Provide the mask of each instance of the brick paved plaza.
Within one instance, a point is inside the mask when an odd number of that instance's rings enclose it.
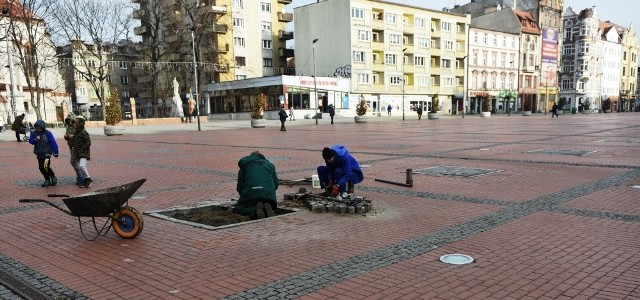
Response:
[[[202,124],[202,132],[193,124],[126,127],[127,135],[107,137],[101,134],[102,128],[90,128],[93,144],[88,167],[94,181],[91,191],[148,178],[128,204],[143,212],[236,199],[237,160],[257,149],[275,164],[280,179],[309,178],[316,166],[322,163],[321,148],[337,143],[345,144],[363,166],[365,181],[356,186],[356,194],[373,199],[373,212],[367,215],[321,214],[303,211],[218,230],[208,230],[143,215],[144,229],[136,239],[124,240],[113,232],[89,242],[81,235],[77,219],[48,205],[18,203],[20,198],[44,198],[49,193],[77,195],[88,191],[74,186],[75,177],[60,129],[53,130],[61,145],[61,156],[51,164],[59,179],[58,187],[41,188],[42,179],[30,144],[14,142],[13,132],[0,132],[1,199],[0,208],[0,280],[6,287],[24,285],[24,293],[59,299],[526,299],[640,299],[640,187],[640,154],[640,113],[613,114],[544,116],[447,117],[420,121],[410,113],[404,122],[401,117],[371,117],[367,124],[354,124],[352,118],[339,119],[333,126],[326,120],[299,120],[287,123],[287,132],[280,132],[277,120],[262,129],[251,129],[248,121],[212,121]],[[456,252],[472,256],[476,261],[462,266],[442,263],[439,256]],[[407,168],[419,171],[413,174],[413,188],[375,181],[379,179],[404,182]],[[21,299],[15,292],[0,288],[0,298]],[[299,186],[280,186],[278,196],[298,191]]]

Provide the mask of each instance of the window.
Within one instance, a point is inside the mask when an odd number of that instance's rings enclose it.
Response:
[[[583,90],[585,87],[585,82],[583,81],[579,81],[577,87],[578,89]]]
[[[122,98],[127,99],[130,97],[130,92],[126,90],[125,90],[121,92],[122,94],[121,93]]]
[[[385,23],[394,24],[398,23],[397,22],[397,15],[392,13],[385,13]]]
[[[418,38],[418,47],[423,48],[429,48],[430,43],[430,39],[421,37],[422,38]]]
[[[444,79],[445,85],[445,87],[454,87],[455,83],[456,83],[455,78],[447,77],[445,77]]]
[[[394,54],[385,54],[385,63],[388,64],[397,64],[397,56]]]
[[[493,37],[493,46],[497,46],[498,44],[497,36],[495,34]]]
[[[428,86],[431,80],[430,81],[430,77],[426,76],[419,76],[418,79],[418,85],[421,86]]]
[[[244,57],[237,56],[235,57],[236,65],[239,66],[246,66],[246,58]]]
[[[364,57],[365,53],[362,51],[354,51],[353,54],[353,61],[356,62],[364,62]]]
[[[402,41],[402,36],[400,35],[394,34],[390,34],[389,37],[389,43],[392,44],[397,45],[401,45]]]
[[[427,21],[426,19],[417,17],[416,19],[415,17],[415,27],[418,28],[426,28],[427,26]]]
[[[568,44],[570,45],[564,45],[563,50],[563,54],[566,55],[570,55],[574,53],[574,49],[572,44]]]
[[[584,60],[579,60],[580,67],[580,71],[588,71],[589,69],[588,61]]]
[[[88,60],[87,62],[87,66],[90,67],[95,67],[96,65],[94,60]],[[626,55],[626,52],[625,53]]]
[[[120,82],[123,84],[128,84],[129,82],[129,80],[128,76],[124,75],[122,75],[120,79]]]
[[[112,81],[111,77],[112,76],[108,75],[106,77],[106,82],[111,83]]]
[[[84,77],[82,73],[78,71],[74,71],[74,80],[78,80],[76,81],[83,80],[84,78]]]
[[[441,63],[441,67],[444,68],[451,68],[451,60],[449,59],[442,59]]]
[[[407,36],[403,36],[402,39],[402,44],[405,45],[410,45],[409,41],[409,37]]]
[[[585,54],[585,53],[589,53],[589,45],[590,47],[589,43],[581,43],[580,46],[580,53]]]
[[[272,41],[270,40],[262,40],[262,48],[265,49],[272,49]]]
[[[484,33],[483,36],[483,44],[485,44],[485,46],[488,42],[488,34]]]
[[[351,13],[351,17],[355,19],[364,19],[364,9],[360,8],[352,8]]]
[[[87,89],[82,87],[78,87],[80,88],[76,88],[76,96],[87,96]]]
[[[264,12],[270,12],[271,10],[271,4],[267,2],[261,2],[260,5],[261,11]]]
[[[474,32],[473,36],[473,40],[474,44],[477,44],[478,42],[478,33],[476,32]]]
[[[369,84],[370,82],[370,78],[369,74],[358,74],[358,83],[365,84]]]
[[[243,38],[238,37],[234,37],[234,45],[240,47],[245,47],[245,39]]]
[[[371,32],[367,30],[358,30],[358,36],[359,40],[368,41],[372,40],[371,39]]]
[[[441,30],[447,32],[451,32],[451,23],[447,22],[441,22]]]
[[[272,28],[272,23],[268,21],[263,21],[261,22],[262,26],[262,30],[264,31],[268,31],[270,32]]]
[[[403,80],[402,80],[401,76],[391,76],[389,77],[390,81],[390,84],[395,85],[399,85],[401,84]]]
[[[263,67],[273,67],[273,59],[271,58],[263,58]]]
[[[236,75],[235,78],[237,80],[241,80],[246,79],[246,75]]]
[[[244,28],[244,20],[240,18],[235,18],[234,17],[233,22],[234,27],[239,28]]]
[[[417,66],[425,66],[426,58],[422,56],[415,56],[414,59],[414,65]]]
[[[120,61],[119,63],[119,67],[122,69],[127,69],[128,67],[128,63],[123,61]],[[91,61],[89,62],[92,62],[93,66],[95,66],[95,62]],[[90,65],[91,67],[91,64]]]
[[[454,50],[454,43],[451,41],[445,41],[445,49],[448,50]]]
[[[234,2],[233,3],[235,8],[243,9],[243,0],[234,0]]]

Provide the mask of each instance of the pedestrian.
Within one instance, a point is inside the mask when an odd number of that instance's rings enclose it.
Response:
[[[188,114],[189,112],[188,122],[191,123],[193,122],[193,120],[195,109],[195,101],[191,98],[189,98],[187,106],[188,106]]]
[[[557,110],[558,110],[558,106],[555,102],[552,107],[552,117],[553,119],[554,115],[557,117],[558,117]]]
[[[421,117],[423,112],[422,106],[418,106],[417,111],[419,121],[420,119],[421,121]]]
[[[66,128],[64,138],[67,142],[69,148],[70,158],[70,163],[74,170],[76,174],[76,185],[80,185],[84,182],[84,178],[83,178],[81,173],[78,168],[76,159],[74,158],[72,145],[71,144],[71,140],[75,134],[75,127],[76,117],[74,113],[70,112],[65,119],[64,122]]]
[[[236,189],[239,195],[239,199],[235,205],[234,212],[253,217],[251,218],[260,219],[267,217],[272,217],[276,215],[277,203],[276,192],[279,181],[276,172],[275,166],[270,162],[259,151],[254,151],[248,156],[241,158],[238,163],[240,169],[238,173],[237,185]]]
[[[18,143],[23,141],[20,138],[20,134],[26,134],[24,123],[25,114],[23,112],[23,114],[16,116],[16,117],[12,124],[11,128],[14,132],[15,130],[15,135]]]
[[[390,103],[387,108],[388,116],[391,116],[391,113],[392,107]]]
[[[4,117],[3,115],[0,115],[0,132],[4,131],[5,127],[4,129],[5,125],[4,127],[5,124]]]
[[[347,149],[344,145],[335,145],[330,148],[325,147],[322,152],[322,156],[325,161],[325,166],[317,166],[317,172],[320,182],[320,186],[325,189],[328,196],[335,197],[339,199],[349,197],[354,191],[354,185],[363,181],[363,173],[356,159],[350,155]]]
[[[295,121],[295,118],[293,106],[290,106],[289,113],[290,122],[291,121]]]
[[[280,119],[281,125],[280,131],[286,131],[285,123],[287,119],[288,115],[283,105],[281,108],[281,109],[278,114]]]
[[[87,165],[87,161],[90,160],[90,152],[91,140],[89,135],[85,128],[85,117],[77,117],[74,123],[75,133],[69,142],[72,152],[71,156],[75,160],[72,164],[77,175],[82,179],[77,179],[79,187],[84,188],[89,188],[92,184],[92,180],[88,172]]]
[[[57,179],[54,172],[51,168],[50,161],[51,156],[58,157],[59,152],[57,143],[52,132],[46,130],[46,125],[44,120],[37,120],[34,126],[35,130],[30,133],[29,142],[30,144],[34,145],[34,153],[37,157],[39,170],[44,177],[45,181],[41,186],[44,187],[53,186],[57,185]]]
[[[329,108],[329,113],[331,120],[331,124],[334,124],[335,109],[332,103],[331,105],[330,103]]]

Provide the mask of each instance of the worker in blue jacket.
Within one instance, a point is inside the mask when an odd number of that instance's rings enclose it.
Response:
[[[322,152],[323,159],[325,160],[326,165],[317,167],[317,171],[320,182],[322,188],[325,188],[329,196],[343,198],[348,197],[349,193],[353,193],[354,185],[363,181],[363,173],[356,159],[350,155],[347,149],[344,145],[335,145],[330,148],[325,147]]]

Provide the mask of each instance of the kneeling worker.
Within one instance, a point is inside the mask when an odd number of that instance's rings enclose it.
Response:
[[[332,197],[337,197],[344,198],[349,196],[348,193],[353,193],[354,185],[363,181],[363,174],[358,163],[355,158],[350,155],[344,145],[335,145],[330,148],[325,147],[322,152],[323,159],[325,160],[326,166],[318,166],[317,171],[321,187],[326,189],[327,193]]]
[[[275,210],[277,206],[276,189],[277,191],[279,181],[276,174],[275,166],[271,163],[258,151],[254,151],[248,156],[241,158],[238,163],[239,169],[236,189],[240,197],[235,207],[234,211],[240,214],[247,215],[257,219],[275,216]]]

